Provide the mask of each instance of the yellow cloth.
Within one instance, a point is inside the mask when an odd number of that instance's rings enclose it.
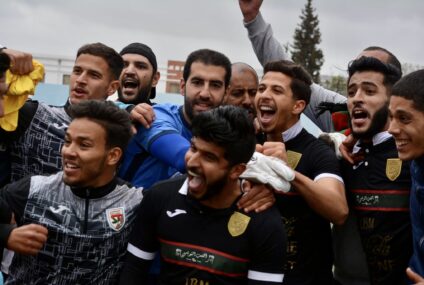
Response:
[[[1,128],[7,131],[13,131],[17,128],[18,122],[18,112],[20,108],[24,105],[29,95],[33,95],[36,87],[37,83],[43,79],[44,75],[44,66],[39,62],[33,59],[34,70],[27,75],[18,75],[12,74],[9,69],[6,73],[6,82],[9,86],[7,94],[4,97],[4,117],[0,119],[0,128]]]

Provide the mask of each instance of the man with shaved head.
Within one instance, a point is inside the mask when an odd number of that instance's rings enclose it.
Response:
[[[268,62],[282,59],[286,60],[290,58],[284,51],[281,45],[273,35],[273,31],[270,24],[266,23],[260,12],[260,8],[262,4],[263,0],[239,0],[239,4],[243,17],[243,21],[246,28],[255,53],[259,61],[264,65]],[[330,113],[326,112],[318,116],[317,106],[322,102],[341,103],[346,103],[346,97],[335,92],[327,89],[313,82],[311,88],[311,101],[303,113],[325,132],[329,132],[334,131]],[[401,70],[401,65],[394,55],[384,48],[374,46],[370,46],[364,50],[359,54],[358,58],[362,56],[374,57],[385,63],[389,63]]]
[[[255,70],[249,65],[241,62],[237,62],[232,64],[232,74],[229,88],[224,98],[224,104],[228,105],[232,105],[241,107],[247,110],[250,118],[254,118],[256,114],[254,107],[254,99],[257,91],[258,85],[258,76]]]

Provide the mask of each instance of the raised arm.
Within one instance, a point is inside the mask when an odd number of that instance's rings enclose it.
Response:
[[[239,4],[244,20],[244,24],[248,32],[248,36],[250,40],[255,53],[263,67],[268,61],[283,60],[290,60],[289,56],[284,51],[278,40],[274,37],[272,28],[270,24],[266,23],[260,12],[260,8],[262,4],[262,0],[239,0]],[[327,112],[318,117],[317,114],[317,106],[322,102],[342,103],[346,102],[346,97],[335,92],[327,89],[317,84],[313,83],[311,86],[312,93],[310,102],[303,113],[310,119],[324,132],[333,132],[333,127],[330,114]]]
[[[248,32],[248,36],[252,44],[255,53],[259,61],[263,65],[270,61],[285,59],[289,59],[278,40],[274,37],[271,25],[265,22],[260,12],[260,8],[262,4],[263,0],[239,0],[239,4],[243,17],[244,24]]]

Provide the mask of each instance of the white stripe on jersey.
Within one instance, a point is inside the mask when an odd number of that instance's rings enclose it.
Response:
[[[129,252],[135,256],[142,259],[147,260],[153,260],[155,256],[155,253],[153,252],[154,253],[143,251],[129,243],[128,242],[127,251]]]
[[[260,281],[277,282],[281,283],[283,281],[284,275],[284,274],[269,273],[250,270],[248,272],[248,279]]]

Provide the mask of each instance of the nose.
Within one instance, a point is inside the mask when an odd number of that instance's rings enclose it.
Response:
[[[85,83],[86,83],[87,77],[87,72],[85,71],[83,72],[82,72],[77,76],[76,81],[76,82],[80,84]]]
[[[124,73],[127,74],[135,74],[135,68],[134,64],[128,64],[123,70]]]
[[[363,101],[363,97],[364,95],[362,90],[360,89],[358,89],[351,98],[355,104],[357,102],[361,102]]]
[[[208,99],[210,96],[210,88],[209,83],[205,83],[207,84],[204,84],[199,93],[200,97],[203,99]]]
[[[252,105],[252,100],[250,99],[248,91],[245,91],[243,95],[242,101],[242,105],[246,107],[251,107]]]
[[[393,135],[396,135],[400,133],[400,129],[397,123],[396,119],[392,118],[390,120],[389,129],[388,127],[388,132]]]
[[[191,168],[196,167],[199,165],[199,156],[197,152],[193,152],[190,148],[186,155],[186,160],[187,168]]]
[[[71,143],[67,143],[62,146],[62,156],[63,158],[68,157],[72,157],[76,155],[75,146],[75,144]]]

